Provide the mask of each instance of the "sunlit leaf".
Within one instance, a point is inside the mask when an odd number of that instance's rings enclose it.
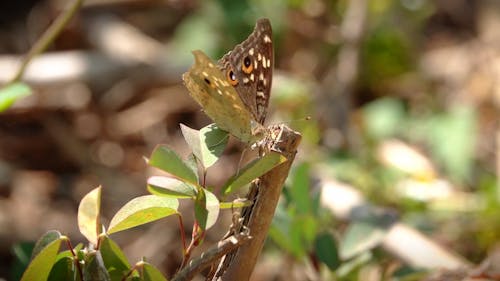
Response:
[[[181,130],[186,141],[196,157],[205,169],[213,165],[219,158],[226,146],[229,138],[228,133],[218,128],[215,124],[211,124],[198,131],[181,124]]]
[[[29,281],[46,280],[49,276],[51,270],[56,260],[57,254],[59,250],[62,239],[56,239],[48,244],[34,257],[26,270],[23,274],[21,281]]]
[[[100,214],[101,192],[101,186],[93,190],[83,197],[79,205],[78,212],[78,224],[80,232],[91,242],[95,245],[97,244],[98,236],[101,232]]]
[[[111,221],[109,227],[108,234],[114,233],[120,231],[144,224],[178,213],[177,211],[178,205],[178,199],[167,197],[162,197],[154,195],[147,195],[145,196],[137,197],[130,201],[117,212]]]
[[[235,191],[239,188],[249,183],[253,180],[261,176],[275,167],[287,160],[284,156],[279,153],[275,152],[270,152],[264,156],[253,161],[240,170],[238,174],[230,178],[222,188],[223,194],[226,195]]]
[[[196,192],[195,188],[176,179],[167,177],[159,176],[154,176],[149,178],[147,182],[148,184],[147,188],[150,193],[161,196],[169,196],[177,198],[193,198],[196,196]]]
[[[167,280],[163,275],[157,268],[152,265],[148,263],[144,262],[143,265],[142,276],[144,281],[167,281]]]
[[[130,265],[126,257],[118,245],[112,240],[106,236],[101,237],[100,249],[101,255],[105,265],[112,280],[122,280],[123,276],[125,276],[130,269]]]
[[[190,166],[185,163],[175,152],[166,146],[157,146],[153,152],[149,160],[149,164],[154,167],[158,168],[169,173],[173,176],[182,181],[184,181],[197,186],[198,181],[196,173],[194,173]]]
[[[195,201],[195,216],[198,223],[201,229],[204,230],[208,229],[216,223],[218,216],[220,210],[219,201],[215,195],[211,192],[205,189],[200,189],[200,190]]]

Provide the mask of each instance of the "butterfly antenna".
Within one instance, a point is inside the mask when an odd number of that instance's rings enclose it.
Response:
[[[240,168],[245,154],[247,150],[247,148],[244,148],[241,154],[238,164],[236,174],[237,177],[239,174]]]
[[[273,123],[268,126],[280,125],[282,124],[291,125],[292,123],[308,121],[312,120],[312,117],[310,116],[306,116],[301,118],[290,120],[285,122]]]

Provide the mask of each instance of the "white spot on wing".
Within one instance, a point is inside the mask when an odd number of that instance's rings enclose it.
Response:
[[[271,43],[272,42],[269,36],[267,35],[265,35],[264,40],[265,43]]]
[[[260,73],[259,78],[260,81],[263,81],[264,79],[263,73]]]
[[[258,53],[258,57],[257,55],[258,59],[259,62],[262,58],[262,57],[261,53]]]
[[[271,66],[271,62],[269,58],[267,61],[267,67],[270,68]]]
[[[249,51],[249,55],[253,56],[254,54],[254,48],[251,48]]]
[[[265,98],[264,92],[260,91],[258,91],[257,90],[256,95],[261,98]]]
[[[254,81],[254,76],[253,72],[250,76],[250,80],[253,81]]]
[[[245,84],[249,83],[249,79],[245,77],[244,76],[243,81]]]

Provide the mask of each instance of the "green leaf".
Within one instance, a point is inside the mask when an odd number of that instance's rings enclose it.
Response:
[[[114,233],[120,231],[151,222],[177,213],[178,203],[178,199],[167,197],[162,197],[154,195],[147,195],[145,196],[137,197],[130,201],[117,212],[110,223],[108,234]]]
[[[201,129],[200,131],[193,129],[181,124],[181,130],[184,137],[196,158],[197,158],[205,169],[213,165],[219,158],[226,146],[229,138],[228,133],[218,128],[215,124],[211,124]]]
[[[206,197],[205,190],[201,187],[198,191],[194,204],[195,218],[198,224],[202,230],[206,230],[206,224],[208,216],[208,211],[206,207]]]
[[[312,199],[309,192],[310,188],[309,179],[309,166],[305,163],[296,168],[294,171],[292,184],[290,190],[289,188],[292,203],[296,206],[297,214],[312,214]]]
[[[192,153],[188,155],[188,156],[184,161],[188,167],[190,167],[193,172],[197,177],[197,182],[199,182],[198,169],[198,163],[197,159],[194,155],[193,153]]]
[[[340,255],[342,259],[349,259],[361,253],[369,250],[381,243],[386,234],[386,230],[382,227],[374,223],[366,221],[356,222],[350,224],[340,244]]]
[[[286,212],[284,204],[281,200],[277,206],[274,218],[273,219],[272,224],[269,230],[269,237],[277,244],[282,248],[289,252],[293,252],[292,247],[292,243],[290,235],[291,231],[291,227],[292,221],[290,217]]]
[[[36,256],[51,243],[60,239],[61,239],[62,234],[58,231],[52,230],[47,232],[38,240],[33,249],[31,257],[31,261]]]
[[[187,182],[194,185],[198,185],[198,180],[197,175],[193,171],[174,151],[169,148],[165,146],[158,146],[153,152],[149,160],[149,164],[154,167],[158,168],[171,174],[171,175],[184,182]]]
[[[103,236],[101,240],[100,248],[99,249],[101,253],[104,263],[112,280],[122,280],[123,276],[127,274],[131,267],[126,257],[117,244],[107,236]]]
[[[208,229],[214,225],[217,220],[220,209],[219,205],[219,201],[215,195],[209,191],[205,189],[200,189],[198,193],[197,197],[195,201],[195,217],[201,229],[204,230]]]
[[[86,195],[84,197],[81,201],[79,205],[78,212],[78,224],[80,232],[92,243],[97,246],[98,235],[101,233],[102,227],[100,221],[100,214],[101,192],[101,187],[97,187]]]
[[[296,216],[291,216],[292,220],[290,227],[290,232],[288,233],[290,241],[290,249],[292,254],[298,259],[303,258],[306,254],[308,250],[303,232],[307,231],[307,225],[304,224],[305,221],[303,219]]]
[[[245,199],[236,199],[236,200],[229,202],[220,202],[219,208],[222,209],[234,209],[246,207],[250,206],[253,204],[252,201]]]
[[[167,280],[163,275],[157,268],[150,264],[146,262],[143,262],[143,270],[142,272],[144,281],[167,281]]]
[[[59,250],[62,239],[59,238],[49,243],[34,257],[26,270],[22,276],[21,281],[34,281],[41,280],[45,281],[49,276],[51,270],[56,260],[57,254]]]
[[[31,258],[32,253],[35,246],[35,242],[17,242],[12,247],[12,252],[14,256],[14,260],[9,269],[10,273],[9,280],[20,280],[23,273],[29,265]]]
[[[315,242],[315,248],[316,254],[319,260],[329,267],[329,269],[333,271],[339,267],[341,263],[338,254],[338,249],[336,243],[336,241],[331,233],[323,233],[318,235]]]
[[[91,281],[112,281],[105,266],[100,251],[95,251],[86,255],[83,271],[84,281],[88,280]]]
[[[451,176],[458,181],[465,181],[469,179],[473,170],[476,141],[475,136],[478,136],[476,125],[477,119],[474,109],[470,107],[460,106],[454,106],[448,113],[436,116],[427,121],[429,129],[424,132],[423,137],[428,139],[433,154],[440,162]]]
[[[222,188],[223,195],[226,195],[235,191],[239,188],[249,183],[253,180],[261,176],[275,167],[287,160],[284,156],[279,153],[275,152],[270,152],[264,156],[253,161],[240,170],[238,174],[230,178]]]
[[[70,280],[75,280],[76,272],[76,268],[74,265],[73,258],[66,256],[57,260],[51,270],[49,276],[47,280],[49,281]]]
[[[14,83],[0,89],[0,112],[4,111],[5,110],[11,106],[15,101],[21,98],[28,96],[32,94],[31,88],[27,85],[23,83]]]
[[[369,135],[377,139],[381,139],[395,135],[399,129],[403,127],[402,123],[405,119],[405,114],[404,107],[401,101],[393,98],[381,98],[363,107],[362,114],[365,125],[366,123],[366,129]]]
[[[176,179],[167,177],[159,176],[154,176],[149,178],[147,182],[148,186],[147,187],[149,192],[155,195],[162,196],[170,196],[176,198],[196,198],[196,190],[195,188]]]

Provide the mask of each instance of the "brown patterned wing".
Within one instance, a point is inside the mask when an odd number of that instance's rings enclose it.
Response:
[[[228,81],[213,61],[200,50],[192,52],[195,58],[195,63],[187,72],[183,74],[183,80],[191,96],[202,108],[205,113],[216,123],[219,128],[228,132],[243,142],[250,144],[256,143],[264,137],[265,130],[263,126],[256,122],[252,114],[245,105],[237,94],[235,89]]]
[[[272,76],[274,64],[274,60],[271,25],[269,19],[259,19],[256,24],[254,30],[245,41],[236,46],[233,50],[222,57],[218,62],[218,66],[239,95],[241,99],[253,115],[256,121],[263,124],[265,120],[270,97],[270,93],[272,82]]]

